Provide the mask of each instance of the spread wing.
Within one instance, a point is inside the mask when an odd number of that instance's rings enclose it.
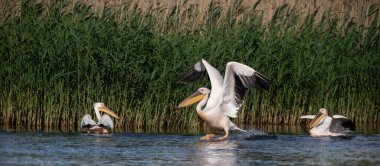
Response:
[[[219,71],[209,64],[206,60],[202,59],[202,60],[196,63],[190,70],[186,72],[185,76],[182,78],[180,82],[184,83],[188,83],[193,82],[204,77],[207,71],[207,73],[210,79],[211,85],[211,93],[208,100],[206,107],[204,110],[206,110],[217,105],[219,101],[219,99],[222,93],[223,79]]]
[[[333,115],[331,124],[330,129],[331,132],[335,132],[340,133],[338,132],[343,132],[347,131],[347,129],[354,131],[356,127],[352,120],[351,120],[344,116],[340,115]]]
[[[81,128],[90,128],[96,125],[96,123],[94,122],[89,114],[87,114],[82,118],[81,123]]]
[[[234,62],[229,62],[227,64],[224,82],[223,86],[223,90],[222,97],[220,103],[221,108],[228,116],[233,118],[237,117],[237,111],[240,107],[244,100],[245,93],[249,88],[254,87],[259,90],[268,90],[270,86],[270,80],[260,73],[250,67],[240,63]]]
[[[104,127],[112,129],[114,128],[114,126],[113,122],[111,118],[108,114],[104,114],[98,123],[100,127]]]

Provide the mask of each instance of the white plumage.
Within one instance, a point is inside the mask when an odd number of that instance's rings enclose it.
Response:
[[[310,123],[309,124],[309,131],[312,136],[344,136],[350,133],[352,131],[350,130],[355,130],[355,125],[351,120],[344,116],[340,115],[333,115],[332,117],[328,116],[327,110],[323,108],[321,108],[318,115],[307,115],[301,116],[301,119],[312,119]]]
[[[99,103],[94,103],[94,109],[98,122],[97,124],[94,120],[93,121],[89,114],[87,114],[82,118],[81,123],[81,128],[85,128],[86,129],[88,133],[94,133],[101,134],[108,133],[108,130],[114,128],[114,124],[110,116],[108,115],[110,115],[118,119],[120,118],[112,111],[103,104],[105,103],[101,103],[97,102]],[[107,113],[102,115],[101,116],[100,111]]]
[[[222,130],[227,134],[223,137],[217,139],[220,140],[227,138],[229,130],[239,130],[244,131],[230,121],[229,117],[236,119],[239,108],[243,103],[245,94],[248,88],[254,87],[259,90],[268,90],[270,86],[270,81],[265,76],[246,65],[235,62],[227,62],[224,80],[220,73],[220,72],[203,59],[201,61],[197,62],[181,81],[181,82],[188,83],[199,79],[207,73],[209,77],[212,86],[211,90],[204,88],[199,88],[196,93],[187,98],[179,104],[179,108],[188,106],[199,101],[200,101],[196,109],[199,117],[207,123],[211,128]],[[201,138],[207,140],[214,136],[213,133]]]

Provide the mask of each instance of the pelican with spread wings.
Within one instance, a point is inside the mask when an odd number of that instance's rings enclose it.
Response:
[[[268,90],[271,83],[265,76],[248,66],[237,62],[228,62],[226,68],[224,79],[217,69],[210,65],[206,60],[203,59],[196,63],[180,82],[188,83],[201,78],[207,73],[211,82],[211,90],[203,87],[198,89],[195,93],[184,100],[178,105],[178,108],[186,107],[195,103],[199,102],[196,108],[197,113],[200,118],[208,124],[211,128],[224,131],[225,135],[216,139],[215,141],[220,141],[228,138],[230,130],[235,130],[246,131],[239,128],[233,123],[230,120],[230,118],[236,118],[239,109],[242,104],[246,92],[248,88],[254,87],[259,90]],[[208,134],[200,139],[209,140],[216,135],[213,134]]]
[[[355,129],[355,125],[351,120],[344,116],[340,115],[333,115],[332,117],[328,116],[327,110],[325,108],[321,108],[318,114],[316,115],[307,115],[301,116],[301,119],[312,119],[309,124],[309,131],[312,137],[313,136],[345,136]]]
[[[82,118],[81,123],[81,128],[85,128],[86,129],[88,133],[101,134],[105,134],[110,132],[107,130],[113,129],[114,125],[114,124],[110,116],[109,115],[117,119],[120,119],[115,113],[104,105],[104,103],[99,102],[95,102],[97,103],[94,103],[94,109],[98,122],[99,123],[95,123],[95,122],[91,117],[89,114],[87,114]],[[101,115],[100,112],[100,111],[106,113],[106,114]]]

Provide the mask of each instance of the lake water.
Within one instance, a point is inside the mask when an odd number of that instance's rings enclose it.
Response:
[[[4,131],[0,132],[0,165],[115,165],[306,165],[380,165],[380,135],[377,131],[370,133],[353,133],[353,136],[344,138],[320,137],[311,137],[306,133],[301,132],[295,133],[287,133],[283,131],[276,133],[266,134],[256,129],[252,129],[247,133],[234,132],[228,140],[220,142],[212,142],[199,140],[203,133],[178,134],[150,133],[137,133],[119,132],[103,135],[98,135],[75,132],[24,132]]]

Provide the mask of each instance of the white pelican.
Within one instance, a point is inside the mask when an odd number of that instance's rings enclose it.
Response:
[[[200,101],[196,108],[197,113],[200,118],[208,124],[211,128],[224,131],[225,135],[215,140],[216,141],[227,139],[230,130],[235,130],[246,131],[239,128],[233,123],[230,121],[229,117],[236,118],[238,110],[242,104],[245,93],[248,88],[254,87],[260,90],[268,90],[271,82],[263,75],[250,67],[240,63],[234,62],[228,62],[226,68],[224,81],[219,71],[209,64],[206,60],[202,59],[201,61],[197,62],[181,81],[184,83],[188,83],[196,80],[205,75],[207,72],[211,82],[212,90],[205,88],[199,88],[195,93],[184,100],[179,104],[178,108],[186,107]],[[216,135],[213,134],[208,134],[200,139],[209,140]]]
[[[328,116],[327,110],[325,108],[321,108],[318,114],[316,115],[307,115],[301,116],[301,119],[312,119],[310,122],[308,128],[309,126],[311,136],[344,136],[348,134],[351,130],[355,130],[355,124],[349,119],[348,118],[341,115],[333,115],[332,117]]]
[[[87,114],[82,118],[81,123],[81,128],[86,128],[88,133],[103,134],[104,134],[108,133],[108,129],[113,129],[114,125],[112,120],[110,116],[108,115],[110,115],[116,118],[116,119],[120,119],[115,113],[104,105],[104,103],[99,102],[95,103],[94,104],[94,109],[98,122],[96,124],[89,114]],[[100,111],[106,113],[108,113],[101,116]]]

